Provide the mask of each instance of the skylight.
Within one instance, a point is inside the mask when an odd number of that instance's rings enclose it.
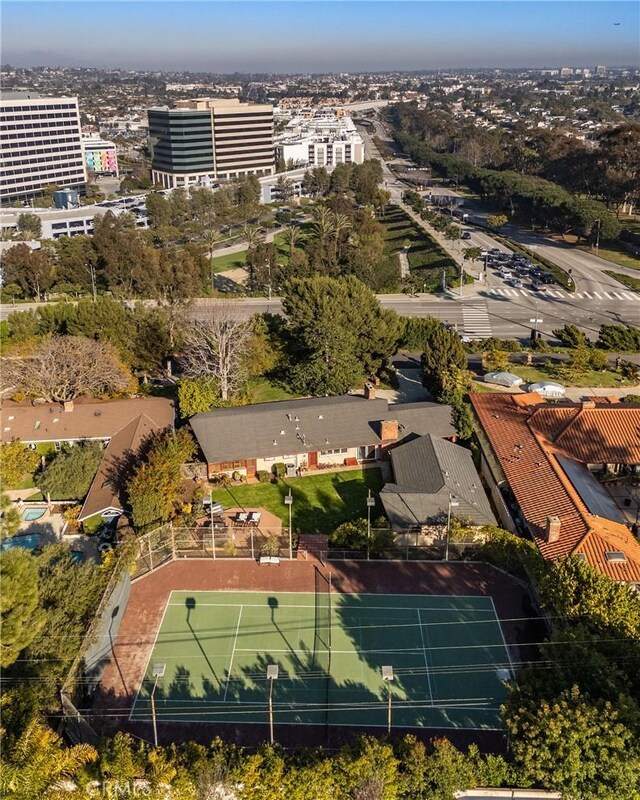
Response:
[[[623,552],[619,551],[610,551],[605,553],[605,558],[610,562],[627,562],[627,557]]]

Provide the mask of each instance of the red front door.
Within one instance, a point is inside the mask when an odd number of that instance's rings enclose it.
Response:
[[[317,468],[318,460],[318,451],[310,451],[308,454],[308,466],[310,469]]]

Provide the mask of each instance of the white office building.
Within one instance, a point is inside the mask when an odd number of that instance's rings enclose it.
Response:
[[[276,157],[284,160],[285,164],[290,164],[294,167],[332,167],[340,163],[352,163],[361,164],[365,157],[364,143],[351,118],[347,116],[323,115],[308,119],[297,116],[289,122],[276,144]]]
[[[17,200],[41,195],[47,186],[82,188],[87,183],[87,178],[81,136],[78,100],[72,97],[42,98],[34,93],[9,92],[0,94],[0,199],[4,201]]]

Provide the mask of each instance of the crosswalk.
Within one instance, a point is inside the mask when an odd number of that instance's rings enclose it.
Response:
[[[486,304],[465,304],[462,309],[463,319],[463,327],[464,335],[474,339],[487,338],[491,336],[491,325],[486,306]]]
[[[537,292],[526,289],[520,289],[504,287],[496,287],[486,291],[489,296],[513,297],[513,298],[522,296],[542,300],[548,299],[551,297],[558,299],[573,300],[633,300],[640,303],[640,298],[638,294],[631,291],[614,291],[610,290],[606,291],[600,290],[599,292],[591,291],[583,291],[570,294],[560,289],[548,289],[544,292]]]

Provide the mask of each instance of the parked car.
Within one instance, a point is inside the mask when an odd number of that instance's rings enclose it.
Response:
[[[538,281],[539,280],[534,280],[531,284],[531,289],[535,291],[542,292],[546,291],[546,286]]]
[[[554,284],[555,280],[553,276],[548,273],[544,273],[546,274],[543,274],[541,279],[544,284]]]
[[[529,391],[539,393],[542,397],[555,399],[564,397],[566,391],[564,386],[558,383],[551,381],[540,381],[542,382],[534,383],[529,385]]]
[[[503,386],[509,388],[518,387],[524,382],[520,377],[512,373],[499,371],[486,373],[483,377],[483,382]]]
[[[471,233],[468,231],[464,231],[463,233],[462,231],[461,237],[462,239],[467,240],[471,238]]]
[[[502,268],[500,272],[501,277],[505,280],[509,280],[513,278],[513,274],[510,270],[503,268]]]
[[[518,289],[522,289],[524,285],[522,281],[517,278],[514,278],[509,281],[510,285],[514,288]]]

